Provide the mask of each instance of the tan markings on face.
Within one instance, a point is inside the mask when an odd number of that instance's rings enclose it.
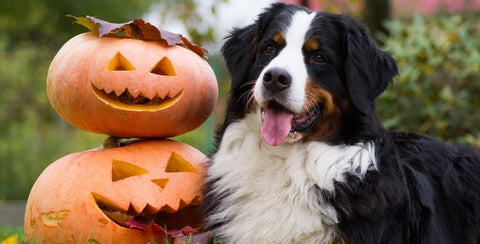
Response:
[[[342,116],[341,111],[334,101],[333,96],[329,92],[322,88],[312,80],[308,79],[306,89],[306,100],[304,110],[307,111],[311,109],[313,105],[321,104],[322,108],[321,115],[321,119],[316,128],[311,133],[306,136],[306,139],[324,139],[334,134],[340,130],[341,126]]]
[[[278,32],[274,37],[273,39],[275,43],[279,46],[282,46],[285,42],[285,37],[283,33],[282,32]]]
[[[254,37],[252,41],[252,54],[256,54],[256,53],[258,49],[259,41],[258,37]]]
[[[318,42],[319,41],[313,38],[310,38],[310,39],[306,41],[304,46],[306,51],[307,51],[307,52],[316,50],[320,48],[320,43]]]

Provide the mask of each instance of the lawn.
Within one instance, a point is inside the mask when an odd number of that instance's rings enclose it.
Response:
[[[25,241],[25,237],[23,228],[19,227],[0,227],[0,238],[1,244],[9,244],[22,243]]]

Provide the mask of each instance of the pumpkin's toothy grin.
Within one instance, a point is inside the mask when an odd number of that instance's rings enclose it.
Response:
[[[169,232],[173,232],[181,230],[188,226],[193,228],[200,227],[201,223],[194,220],[201,220],[200,213],[197,208],[200,203],[200,197],[194,198],[190,204],[182,202],[179,210],[174,211],[167,205],[159,210],[156,210],[148,204],[139,214],[130,204],[129,210],[125,210],[120,208],[106,198],[96,193],[92,193],[94,203],[109,220],[124,228],[137,229],[142,230],[148,228],[157,228],[161,231]]]
[[[124,89],[122,93],[118,95],[114,90],[108,93],[103,89],[98,88],[92,84],[92,89],[95,95],[101,100],[107,104],[119,109],[128,110],[154,111],[168,108],[177,102],[183,94],[183,90],[174,95],[168,94],[164,97],[156,96],[149,98],[140,93],[135,96],[130,93],[128,89]]]

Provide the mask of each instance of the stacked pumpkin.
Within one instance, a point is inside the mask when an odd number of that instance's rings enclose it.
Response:
[[[172,237],[195,232],[201,228],[202,220],[197,208],[202,199],[201,191],[205,169],[206,156],[189,145],[169,139],[155,139],[175,136],[193,130],[203,123],[211,113],[217,98],[218,89],[214,74],[204,57],[203,49],[191,43],[182,36],[161,30],[139,19],[123,24],[115,24],[89,17],[78,17],[75,21],[86,26],[92,31],[73,37],[57,53],[50,66],[47,78],[47,94],[55,111],[68,122],[81,129],[112,136],[102,147],[83,152],[73,153],[57,160],[48,166],[33,185],[27,204],[25,218],[25,232],[27,239],[37,242],[84,243],[161,243]],[[122,142],[121,138],[142,138]]]

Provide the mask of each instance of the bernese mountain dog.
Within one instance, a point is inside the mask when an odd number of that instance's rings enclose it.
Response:
[[[222,243],[331,243],[339,240],[346,243],[480,243],[480,154],[474,149],[462,146],[451,146],[425,135],[387,132],[375,112],[375,99],[385,90],[397,73],[396,62],[389,53],[382,51],[369,35],[365,27],[347,16],[323,12],[313,12],[298,6],[276,3],[263,11],[253,24],[233,30],[227,38],[222,50],[232,81],[225,122],[217,130],[217,148],[211,156],[203,206],[207,227]]]

